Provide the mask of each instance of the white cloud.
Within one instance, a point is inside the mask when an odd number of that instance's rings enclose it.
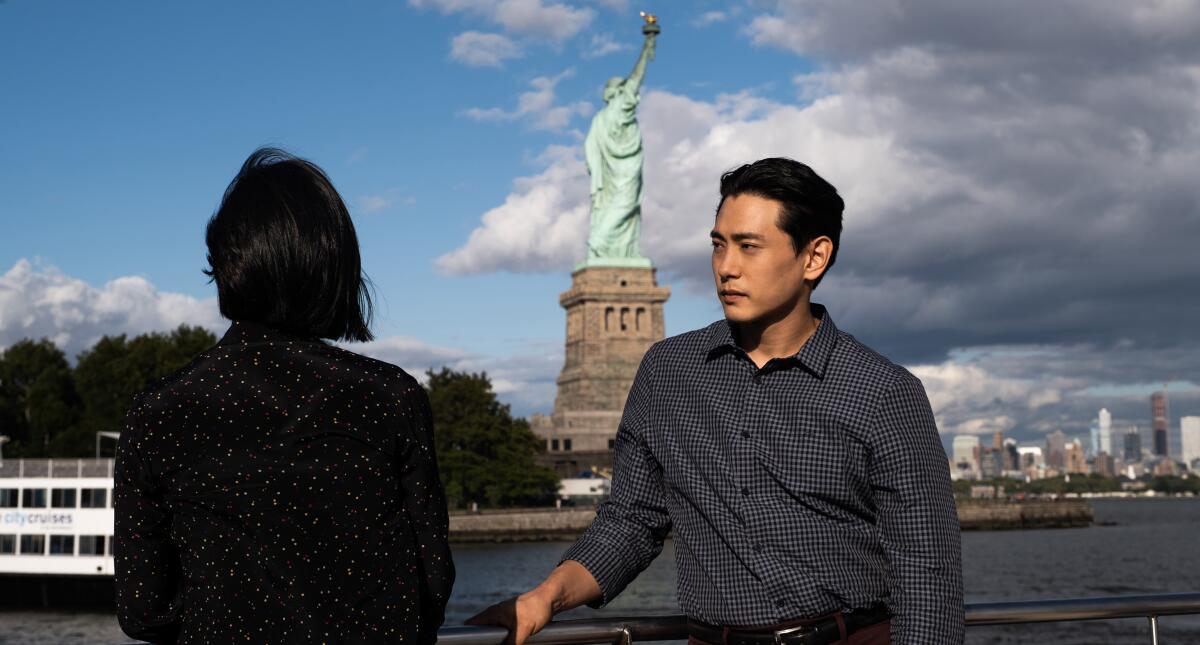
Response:
[[[473,31],[468,31],[453,37],[451,44],[451,58],[470,66],[502,68],[505,60],[520,58],[523,54],[520,46],[510,39],[500,34],[484,33]]]
[[[56,268],[22,259],[0,277],[0,349],[25,338],[50,338],[72,358],[105,335],[122,334],[134,335],[154,331],[169,331],[184,323],[203,327],[220,334],[227,325],[219,316],[216,298],[200,299],[183,294],[160,291],[145,278],[137,276],[120,277],[96,288],[79,279],[64,274]]]
[[[611,10],[618,12],[623,12],[627,10],[629,6],[628,0],[596,0],[597,3],[602,5]]]
[[[917,365],[909,368],[924,384],[940,430],[947,434],[979,434],[1010,430],[1017,426],[1018,421],[1011,416],[1016,411],[1023,411],[1023,417],[1033,416],[1039,408],[1062,401],[1061,379],[1049,382],[1045,379],[1017,378],[1002,377],[990,372],[982,366],[957,357],[938,364]]]
[[[444,367],[459,371],[487,374],[499,399],[513,406],[514,413],[523,417],[538,412],[547,413],[552,409],[556,390],[555,380],[563,363],[562,342],[544,343],[522,348],[520,352],[511,356],[488,356],[469,352],[459,348],[433,345],[409,336],[392,336],[365,343],[342,343],[345,348],[401,367],[423,383],[427,381],[426,371],[437,371]]]
[[[393,202],[387,197],[380,195],[369,195],[358,198],[356,202],[359,211],[365,214],[375,213],[386,209],[391,206]]]
[[[589,48],[583,52],[582,57],[586,59],[594,59],[618,52],[631,49],[631,46],[626,43],[621,43],[616,41],[612,34],[604,33],[606,34],[596,34],[592,36]]]
[[[496,107],[486,108],[469,108],[461,113],[472,120],[502,122],[522,120],[534,129],[561,132],[567,128],[575,117],[587,117],[592,113],[593,107],[589,102],[581,101],[561,105],[556,103],[556,86],[564,79],[573,76],[574,69],[570,68],[555,76],[539,76],[530,81],[531,89],[520,94],[515,108],[511,110]]]
[[[450,274],[482,273],[505,270],[522,272],[555,270],[567,267],[582,253],[584,241],[579,232],[586,229],[588,209],[586,168],[576,149],[560,146],[549,150],[547,169],[538,175],[516,180],[514,192],[508,196],[503,204],[486,212],[482,217],[482,225],[474,231],[462,247],[438,258],[435,265],[440,271]]]
[[[390,188],[380,193],[361,196],[354,200],[355,212],[366,215],[381,212],[397,206],[412,206],[416,201],[414,197],[403,194],[402,188]]]
[[[360,162],[364,160],[368,157],[369,149],[365,146],[360,146],[351,152],[351,153],[346,160],[347,165],[352,165]]]
[[[433,8],[444,14],[464,13],[481,17],[501,27],[508,33],[534,39],[560,43],[572,37],[590,24],[595,16],[595,12],[587,8],[575,8],[566,4],[539,0],[410,0],[409,4],[417,8]]]
[[[692,22],[693,27],[702,28],[714,24],[727,21],[730,17],[729,14],[723,11],[708,11],[695,18]]]
[[[460,348],[432,345],[413,337],[400,335],[381,338],[365,343],[339,343],[345,348],[401,367],[414,376],[418,376],[423,380],[425,371],[429,369],[437,370],[444,366],[460,370],[463,365],[477,357]]]

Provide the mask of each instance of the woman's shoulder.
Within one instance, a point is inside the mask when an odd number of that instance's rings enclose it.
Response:
[[[346,376],[353,379],[356,375],[360,379],[365,376],[394,393],[400,393],[421,389],[422,387],[417,379],[399,366],[381,359],[366,355],[338,345],[324,344],[319,350],[332,360],[344,365],[348,371]]]

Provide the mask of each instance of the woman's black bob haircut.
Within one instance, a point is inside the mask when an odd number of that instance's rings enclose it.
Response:
[[[210,268],[203,271],[217,283],[220,313],[229,320],[253,322],[303,337],[365,341],[374,338],[369,328],[372,315],[369,281],[362,272],[356,232],[347,208],[326,174],[317,165],[274,148],[260,148],[251,154],[227,188],[220,205],[206,227],[207,260]]]
[[[747,194],[780,202],[779,228],[790,236],[795,252],[799,255],[816,237],[827,236],[832,240],[833,248],[824,273],[813,282],[812,289],[816,288],[835,263],[840,245],[844,203],[836,189],[808,166],[792,159],[778,157],[761,159],[725,173],[721,176],[719,210],[727,198]]]

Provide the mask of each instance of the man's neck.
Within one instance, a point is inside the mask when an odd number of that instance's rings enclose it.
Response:
[[[762,367],[773,358],[780,358],[795,355],[815,332],[820,321],[812,315],[809,300],[806,298],[784,317],[773,320],[754,321],[732,324],[733,332],[738,344],[758,367]]]

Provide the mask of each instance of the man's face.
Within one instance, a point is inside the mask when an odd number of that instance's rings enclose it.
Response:
[[[728,321],[742,323],[782,319],[795,310],[807,291],[804,281],[807,276],[811,278],[811,254],[807,248],[797,255],[790,236],[778,227],[781,204],[776,201],[748,194],[728,197],[720,207],[712,233],[712,267],[718,295]]]

